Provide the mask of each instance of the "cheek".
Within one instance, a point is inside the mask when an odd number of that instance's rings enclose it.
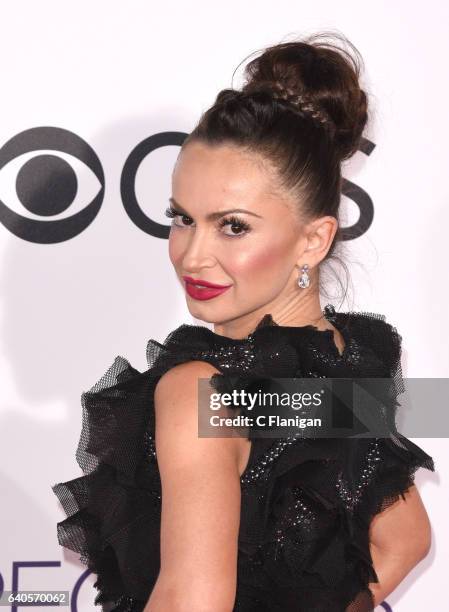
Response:
[[[171,231],[169,236],[168,245],[169,258],[173,266],[177,269],[181,264],[185,247],[182,240],[180,239],[179,234],[176,234],[176,232]]]
[[[288,264],[288,255],[291,250],[284,242],[276,244],[272,242],[269,244],[265,242],[258,245],[248,243],[248,247],[242,246],[242,248],[235,252],[232,258],[227,258],[226,267],[229,274],[235,277],[236,281],[244,278],[259,284],[262,278],[270,278],[274,275],[281,273],[283,268],[287,268]]]

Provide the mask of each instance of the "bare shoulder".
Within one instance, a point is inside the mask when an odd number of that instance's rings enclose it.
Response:
[[[163,456],[164,440],[173,442],[169,446],[175,446],[181,454],[183,448],[193,450],[192,446],[200,449],[202,455],[208,446],[208,452],[217,452],[222,458],[225,453],[237,466],[238,475],[242,474],[247,464],[250,452],[250,442],[244,437],[228,437],[198,438],[198,411],[199,407],[198,386],[198,379],[209,379],[216,373],[221,373],[218,369],[208,362],[200,360],[192,360],[177,365],[163,374],[157,383],[154,393],[154,400],[156,416],[156,442],[157,452]],[[216,392],[209,384],[209,393]],[[170,455],[173,462],[173,448],[170,448]],[[182,436],[175,436],[175,429],[178,435],[182,432]]]
[[[192,360],[175,366],[163,374],[157,383],[154,394],[154,399],[156,418],[156,450],[163,463],[165,456],[169,455],[170,466],[175,466],[177,456],[182,463],[186,461],[204,463],[204,458],[208,456],[209,465],[216,462],[231,463],[238,465],[239,459],[239,446],[237,438],[223,437],[199,437],[198,432],[198,414],[199,406],[198,383],[199,378],[208,379],[219,370],[208,362],[197,360]],[[209,385],[209,393],[214,392],[213,388]],[[200,470],[204,471],[204,464]]]
[[[204,361],[196,360],[192,360],[176,365],[170,369],[161,376],[156,385],[154,392],[154,399],[156,415],[156,419],[164,419],[166,416],[172,419],[177,417],[177,415],[185,420],[191,418],[198,418],[198,383],[199,379],[208,379],[220,371],[209,363]],[[209,385],[209,392],[213,393],[213,388]]]
[[[167,396],[172,396],[177,393],[183,393],[186,388],[186,384],[189,390],[195,386],[196,387],[199,378],[209,378],[215,373],[219,373],[218,369],[208,362],[200,360],[192,360],[177,365],[171,368],[161,376],[156,385],[155,390],[155,394],[160,398]]]

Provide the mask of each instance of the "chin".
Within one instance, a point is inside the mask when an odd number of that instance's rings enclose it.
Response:
[[[195,318],[206,323],[212,324],[216,324],[228,319],[226,317],[218,315],[214,315],[213,310],[209,310],[208,308],[202,307],[202,304],[193,304],[188,301],[187,305],[190,315]]]
[[[206,309],[201,307],[201,304],[197,304],[195,301],[188,298],[187,301],[187,307],[191,316],[197,319],[204,321],[210,322],[208,317],[206,313]]]

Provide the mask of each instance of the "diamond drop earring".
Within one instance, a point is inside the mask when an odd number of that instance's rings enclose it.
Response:
[[[304,264],[302,268],[301,269],[301,273],[299,277],[298,278],[298,286],[301,288],[305,288],[309,287],[310,283],[310,278],[308,274],[308,270],[309,268],[308,264]]]

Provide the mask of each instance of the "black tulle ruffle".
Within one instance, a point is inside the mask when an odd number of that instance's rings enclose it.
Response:
[[[59,544],[78,553],[83,564],[97,575],[95,604],[113,603],[115,612],[142,612],[159,573],[161,490],[154,439],[154,388],[161,375],[173,366],[194,359],[205,359],[219,370],[212,381],[217,390],[230,384],[230,375],[236,376],[232,384],[245,386],[254,377],[332,376],[391,377],[391,416],[394,423],[395,399],[403,388],[400,367],[401,336],[382,316],[370,313],[337,313],[327,306],[326,315],[342,333],[347,343],[343,355],[339,355],[330,333],[309,326],[292,328],[278,326],[267,314],[247,340],[232,340],[218,335],[203,326],[183,325],[171,332],[163,344],[151,339],[147,346],[148,369],[141,373],[120,355],[90,390],[82,393],[82,429],[76,457],[84,475],[52,487],[68,517],[56,525]],[[376,439],[305,439],[293,440],[253,438],[250,459],[241,479],[242,505],[238,555],[238,583],[234,612],[368,612],[374,609],[369,583],[377,580],[369,550],[368,529],[372,517],[405,494],[413,483],[416,470],[421,467],[434,471],[433,459],[392,427],[391,437]],[[360,496],[355,495],[367,465],[374,466]],[[342,496],[343,487],[349,496]]]

